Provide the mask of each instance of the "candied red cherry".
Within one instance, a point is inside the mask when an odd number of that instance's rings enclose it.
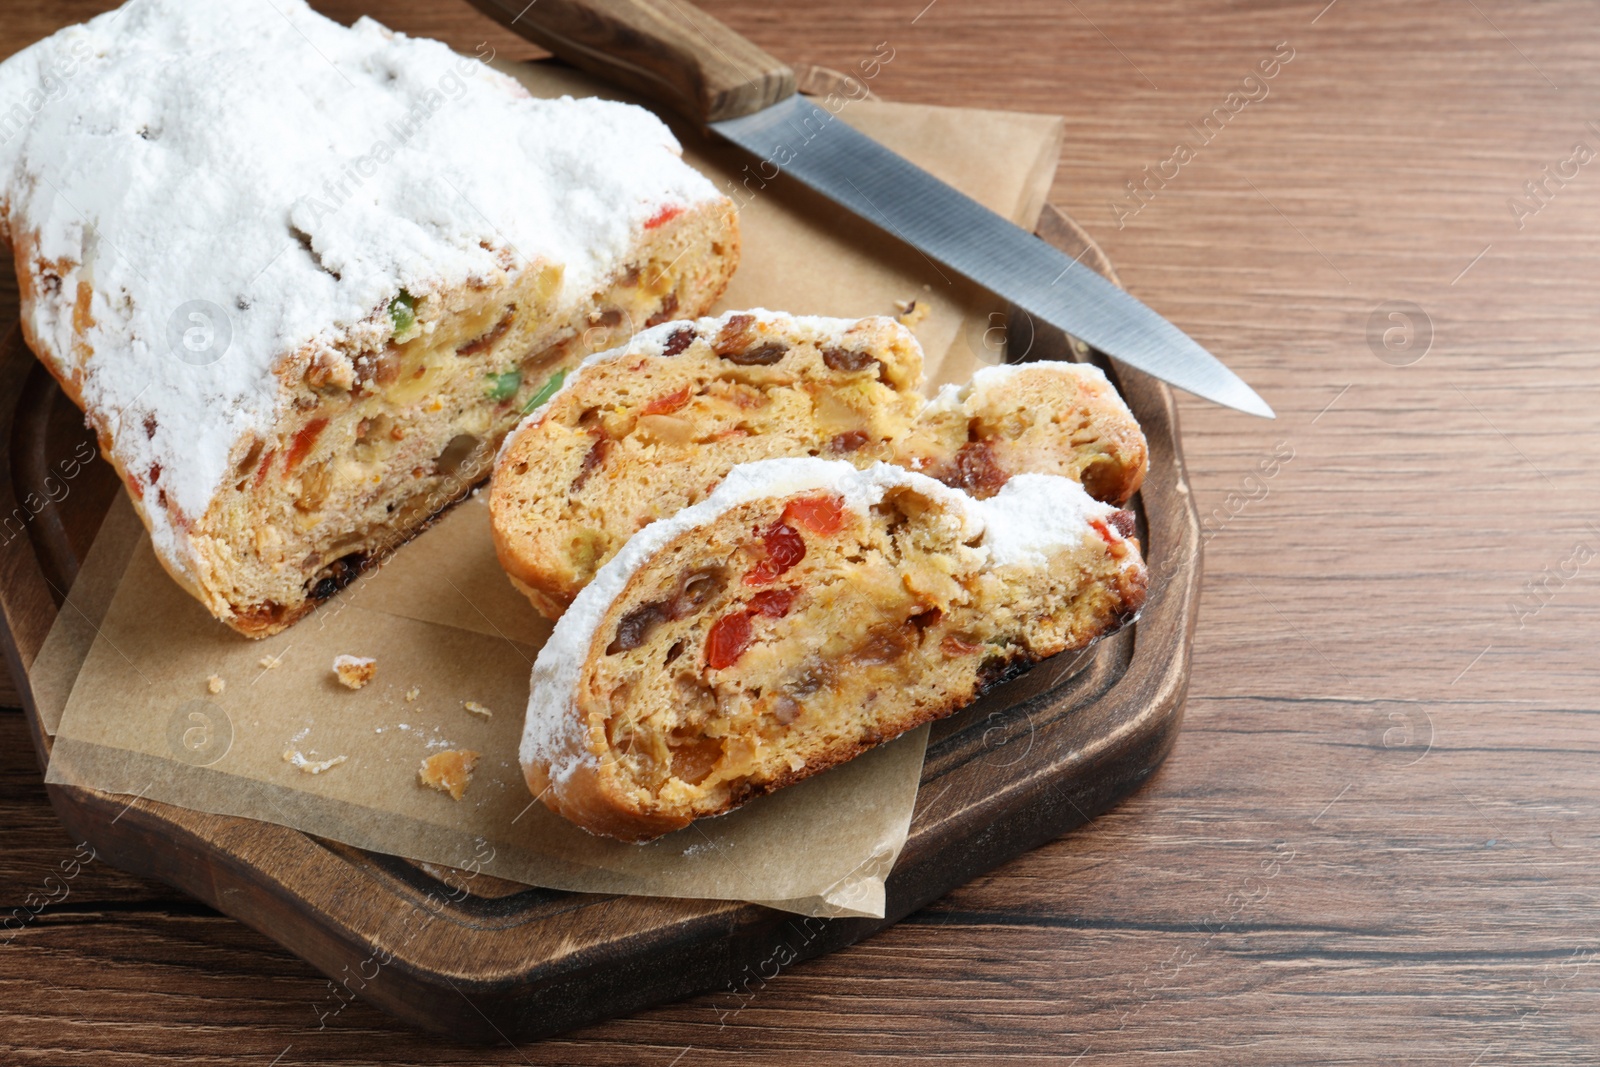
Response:
[[[749,645],[751,636],[751,624],[748,615],[740,610],[720,617],[712,626],[708,634],[706,646],[706,658],[708,667],[717,670],[725,669],[737,662]]]
[[[836,534],[843,525],[844,513],[843,499],[837,494],[824,492],[790,501],[784,511],[784,521],[792,521],[816,534],[824,536]]]
[[[799,533],[792,527],[781,521],[770,525],[762,534],[766,556],[761,560],[745,575],[744,582],[748,585],[762,585],[773,581],[780,575],[801,561],[806,553],[805,542]]]
[[[785,617],[791,609],[798,592],[792,588],[765,590],[752,597],[748,603],[749,609],[756,614],[775,619]]]

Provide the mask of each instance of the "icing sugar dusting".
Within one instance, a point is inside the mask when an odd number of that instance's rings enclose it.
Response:
[[[125,6],[43,40],[0,64],[0,100],[22,104],[0,118],[0,230],[16,245],[37,297],[27,326],[60,375],[75,381],[123,469],[141,478],[158,463],[166,508],[145,506],[159,549],[182,567],[180,526],[203,515],[244,435],[270,430],[287,402],[275,372],[282,364],[383,342],[390,330],[386,308],[402,288],[417,297],[476,282],[497,282],[537,261],[562,265],[563,303],[584,299],[611,272],[660,208],[718,199],[710,183],[682,161],[668,128],[644,109],[599,100],[533,99],[516,81],[437,42],[398,35],[366,17],[348,29],[312,11],[302,0],[132,0]]]

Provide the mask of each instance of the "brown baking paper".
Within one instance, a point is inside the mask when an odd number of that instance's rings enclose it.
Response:
[[[386,562],[280,636],[250,642],[215,621],[163,572],[126,499],[118,499],[29,677],[43,722],[56,738],[46,781],[139,796],[202,811],[267,820],[356,846],[449,866],[474,859],[487,874],[564,890],[759,901],[805,914],[882,916],[884,880],[903,845],[917,790],[927,729],[920,729],[817,777],[648,844],[630,845],[592,836],[557,817],[529,795],[516,760],[532,662],[551,628],[505,580],[495,560],[482,495],[467,500]],[[914,329],[927,350],[929,383],[962,379],[993,356],[986,335],[996,301],[786,178],[739,196],[745,255],[721,308],[764,307],[840,317],[895,313],[897,301],[924,300],[931,312]],[[991,207],[1030,227],[1038,217],[1059,150],[1061,124],[1055,118],[854,100],[840,106],[838,115]],[[483,754],[461,801],[417,784],[421,760],[447,748]],[[722,189],[738,183],[747,158],[680,128],[688,157]],[[602,87],[560,66],[506,66],[538,95],[608,95]],[[377,679],[356,692],[339,686],[330,665],[340,653],[377,658]],[[312,764],[344,758],[315,775],[288,761],[297,755]],[[222,693],[207,691],[213,674],[226,682]]]

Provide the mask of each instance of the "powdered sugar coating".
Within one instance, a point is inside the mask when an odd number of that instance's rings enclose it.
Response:
[[[613,272],[661,208],[720,200],[708,181],[680,160],[680,147],[663,123],[641,108],[595,100],[535,100],[515,80],[434,41],[406,38],[365,17],[348,29],[312,11],[302,0],[132,0],[122,8],[61,32],[0,63],[0,101],[21,106],[0,116],[0,229],[26,256],[34,300],[28,331],[58,374],[74,383],[123,470],[140,479],[158,465],[164,509],[146,496],[143,509],[162,555],[187,571],[181,528],[204,515],[245,435],[271,431],[288,400],[280,376],[311,360],[385,342],[392,329],[386,308],[402,289],[420,297],[473,283],[504,281],[536,262],[563,266],[562,304],[581,302]],[[218,359],[185,359],[173,345],[188,329],[228,336]]]
[[[1060,476],[1030,474],[1013,477],[994,498],[980,501],[921,474],[879,462],[863,471],[846,462],[807,457],[765,460],[736,466],[708,498],[636,533],[576,597],[536,659],[530,681],[530,699],[519,755],[522,765],[549,764],[550,781],[560,784],[581,766],[597,767],[596,759],[583,744],[567,747],[561,742],[585,726],[574,717],[574,700],[582,670],[606,613],[638,570],[675,538],[748,501],[824,489],[840,494],[848,510],[863,512],[880,502],[888,489],[904,486],[945,504],[963,542],[976,540],[993,565],[1043,564],[1048,548],[1078,545],[1089,532],[1091,519],[1107,519],[1119,509],[1093,500],[1078,484]],[[1122,537],[1108,525],[1111,537]]]

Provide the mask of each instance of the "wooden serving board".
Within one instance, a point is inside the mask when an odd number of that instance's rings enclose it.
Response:
[[[1112,374],[1149,438],[1150,473],[1136,504],[1152,592],[1137,625],[1083,652],[1044,662],[933,728],[907,844],[887,882],[886,918],[808,919],[743,903],[580,894],[531,888],[490,878],[452,879],[447,871],[326,841],[279,825],[213,815],[81,788],[49,786],[50,799],[69,832],[116,866],[172,884],[273,938],[330,977],[327,1016],[358,995],[416,1026],[466,1041],[493,1042],[545,1036],[692,993],[723,991],[730,1010],[784,966],[858,941],[974,877],[1091,819],[1139,786],[1158,767],[1176,736],[1186,689],[1200,573],[1200,529],[1186,479],[1171,391],[1147,375],[1116,366],[1055,331],[1013,314],[1009,337],[1029,341],[1028,358],[1096,359]],[[108,463],[96,458],[61,488],[59,468],[89,436],[80,413],[33,358],[14,327],[0,349],[0,517],[31,515],[19,534],[11,522],[0,535],[0,600],[7,652],[42,768],[51,753],[26,678],[119,484]],[[1103,254],[1066,215],[1047,207],[1039,235],[1116,280]],[[417,914],[405,945],[374,949],[380,930],[393,931],[396,912]]]

